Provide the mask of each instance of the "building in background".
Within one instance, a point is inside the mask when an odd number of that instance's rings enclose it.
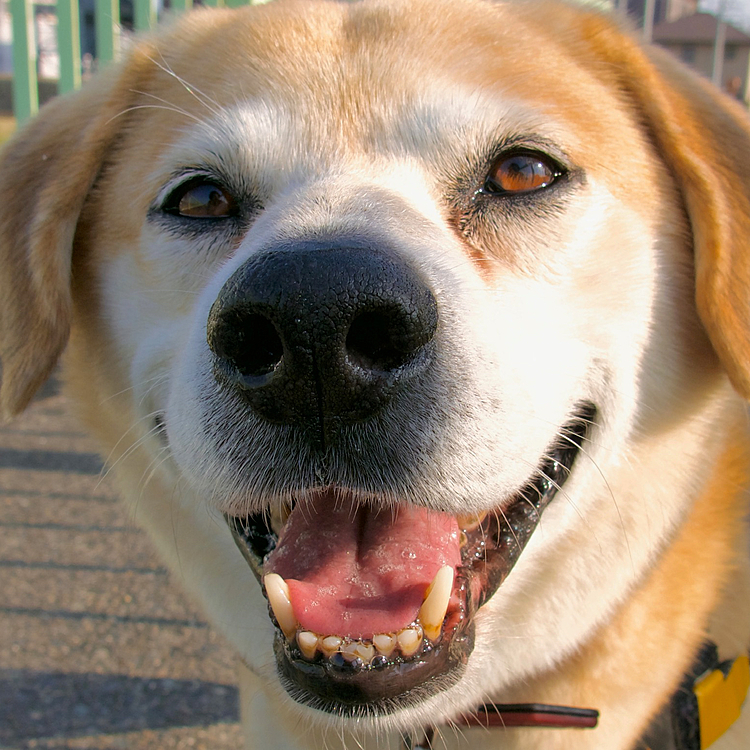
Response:
[[[710,79],[712,77],[714,62],[714,45],[717,35],[717,17],[707,13],[697,13],[672,21],[664,21],[655,25],[653,31],[653,41],[667,49],[689,66]],[[748,69],[750,65],[750,36],[727,23],[724,47],[724,55],[720,81],[721,87],[736,98],[748,103]]]
[[[672,21],[686,15],[692,15],[698,11],[699,0],[654,0],[654,24],[660,23],[664,21]],[[636,23],[640,28],[644,23],[644,17],[646,4],[646,0],[627,0],[627,13]]]

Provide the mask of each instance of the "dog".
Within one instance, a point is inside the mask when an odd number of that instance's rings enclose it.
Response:
[[[745,705],[750,624],[748,513],[750,338],[750,131],[746,112],[660,50],[642,46],[616,22],[592,11],[554,3],[475,0],[365,0],[355,3],[277,1],[260,7],[192,12],[135,46],[76,94],[55,99],[5,147],[0,164],[0,330],[3,414],[20,413],[62,356],[66,391],[98,441],[128,506],[174,572],[236,649],[247,749],[402,748],[608,750],[749,747],[750,709]]]

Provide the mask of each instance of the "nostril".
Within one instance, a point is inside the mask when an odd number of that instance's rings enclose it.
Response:
[[[426,279],[389,248],[346,246],[310,240],[254,254],[228,278],[211,306],[206,324],[207,343],[212,353],[212,375],[225,395],[250,408],[254,417],[300,429],[299,437],[320,449],[347,439],[344,428],[373,419],[398,394],[421,393],[432,376],[432,366],[439,351],[438,302]]]
[[[402,310],[363,311],[353,319],[347,334],[345,344],[347,357],[349,362],[365,370],[386,372],[395,370],[407,363],[422,344],[415,335],[405,329]]]
[[[271,321],[262,315],[255,313],[234,312],[233,314],[225,313],[219,326],[209,342],[212,349],[217,356],[233,365],[240,374],[246,377],[261,377],[274,371],[283,357],[283,346],[281,338]]]

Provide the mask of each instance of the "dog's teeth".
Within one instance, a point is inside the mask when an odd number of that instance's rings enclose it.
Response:
[[[402,654],[407,657],[412,655],[417,652],[423,639],[423,635],[420,629],[416,628],[406,628],[398,633],[397,638]]]
[[[268,599],[277,621],[281,629],[290,641],[294,636],[298,627],[298,623],[294,614],[290,599],[289,587],[282,577],[274,573],[269,573],[264,578],[264,583]]]
[[[313,659],[317,651],[319,639],[317,635],[310,631],[301,631],[297,633],[297,640],[300,650],[306,658]]]
[[[374,646],[368,643],[359,642],[355,650],[357,656],[362,659],[365,664],[369,664],[372,660],[375,655],[375,650]]]
[[[488,510],[473,514],[461,515],[456,516],[457,525],[460,530],[465,532],[472,531],[480,526],[488,514]]]
[[[351,641],[353,642],[344,643],[341,647],[340,651],[346,660],[352,662],[355,658],[359,658],[356,652],[357,641]]]
[[[424,630],[425,635],[432,641],[436,641],[440,634],[452,591],[453,585],[454,572],[451,566],[446,565],[439,570],[429,587],[425,598],[419,612],[418,619]]]
[[[340,649],[342,640],[339,636],[327,636],[320,641],[320,646],[322,651],[326,657],[330,657]]]
[[[351,662],[358,658],[366,665],[370,663],[375,654],[375,650],[373,646],[367,643],[360,641],[352,641],[343,645],[340,650],[345,659]]]
[[[388,634],[378,634],[373,637],[373,643],[378,652],[386,657],[390,656],[396,647],[397,643],[396,637]]]
[[[275,534],[278,536],[283,528],[291,512],[290,508],[285,504],[278,504],[271,507],[269,515],[270,515],[270,525]]]

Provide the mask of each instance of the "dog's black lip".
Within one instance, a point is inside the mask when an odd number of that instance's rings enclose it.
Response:
[[[304,658],[296,647],[288,641],[281,632],[277,632],[274,644],[277,666],[285,689],[295,701],[321,711],[345,717],[372,717],[392,713],[409,704],[413,704],[455,684],[461,676],[469,656],[473,649],[474,630],[472,626],[409,659],[398,657],[382,667],[370,667],[354,670],[349,666],[320,658],[312,662]]]
[[[511,571],[537,526],[543,512],[566,481],[597,414],[596,405],[587,401],[577,405],[571,419],[563,426],[536,473],[502,512],[490,516],[467,543],[454,585],[460,605],[447,613],[439,643],[409,658],[395,657],[383,665],[360,667],[335,663],[321,657],[311,661],[302,656],[295,642],[289,642],[277,626],[275,649],[278,669],[287,692],[298,702],[331,713],[348,716],[380,715],[389,713],[455,683],[460,676],[474,646],[474,616],[477,610],[492,597]],[[275,547],[276,537],[266,524],[263,513],[243,518],[225,516],[237,545],[258,579],[262,582],[264,557]]]

